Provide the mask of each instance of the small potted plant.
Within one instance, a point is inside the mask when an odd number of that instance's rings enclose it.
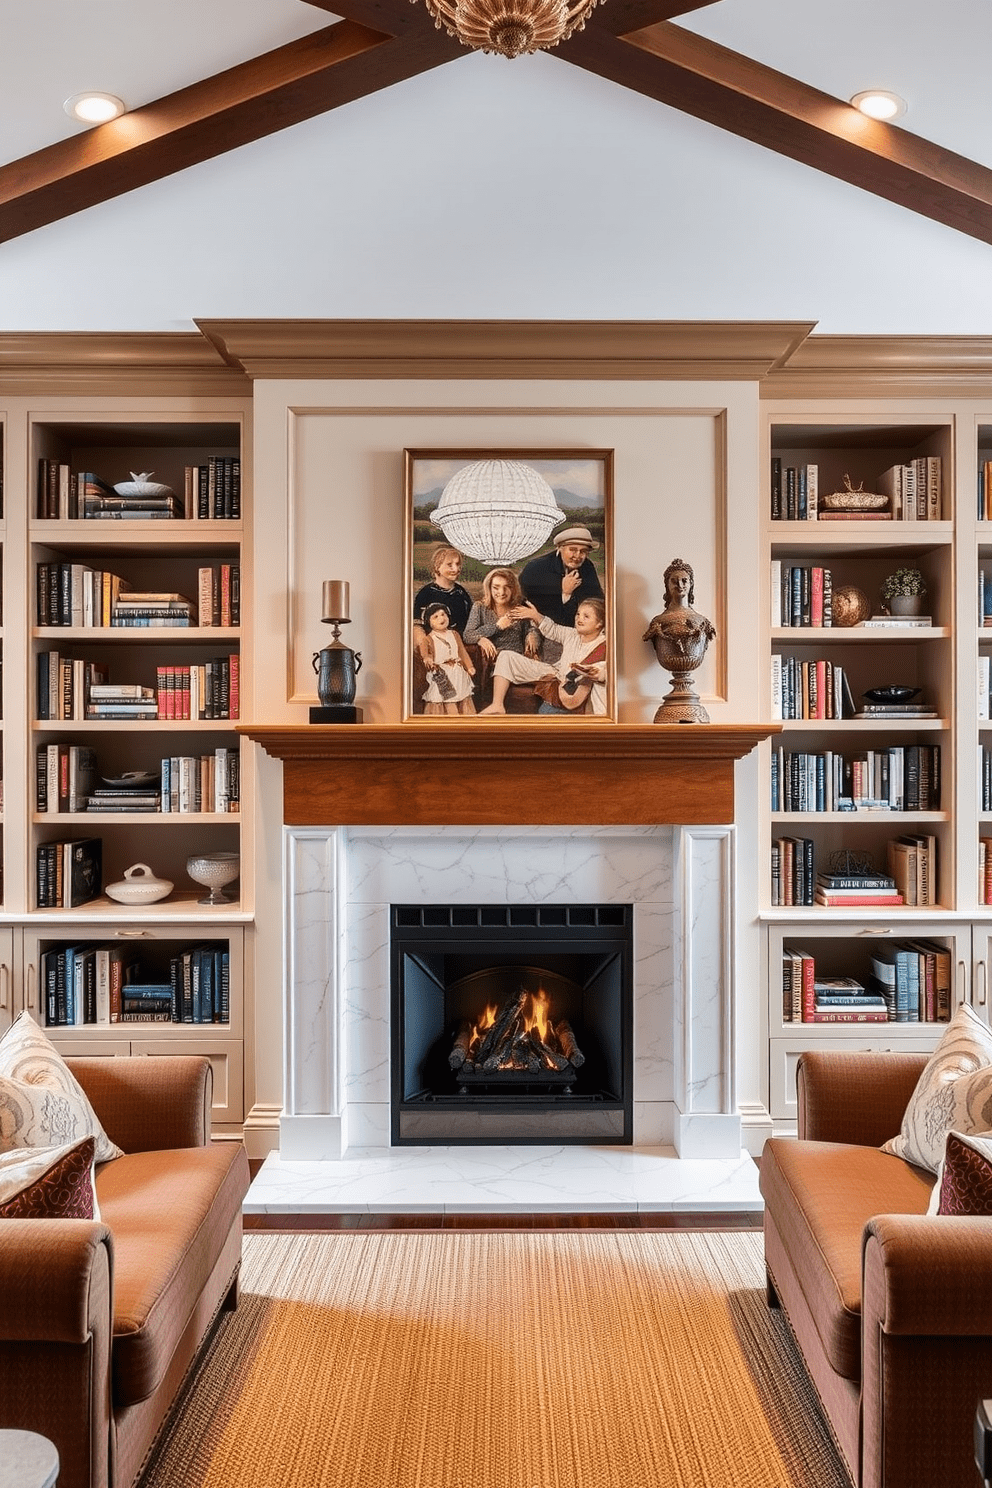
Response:
[[[921,571],[917,568],[905,567],[898,569],[884,580],[881,589],[881,595],[892,615],[919,615],[922,609],[922,600],[928,591]]]

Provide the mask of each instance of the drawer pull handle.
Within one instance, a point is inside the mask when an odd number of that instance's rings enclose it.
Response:
[[[884,936],[893,934],[893,928],[889,926],[885,927],[869,927],[863,928],[856,933],[862,936]]]
[[[35,985],[36,976],[35,968],[33,963],[29,963],[27,970],[27,983],[26,1000],[28,1011],[36,1010]]]
[[[114,932],[117,938],[126,938],[130,939],[143,938],[149,938],[152,932],[145,930],[137,930],[119,929]]]
[[[7,963],[0,963],[0,1009],[7,1010],[9,1006],[9,996],[10,970]]]
[[[958,1005],[962,1004],[965,1000],[966,982],[966,966],[964,960],[962,959],[958,961],[958,979],[957,996],[956,1001]]]
[[[978,963],[978,969],[980,973],[980,995],[978,1000],[979,1006],[985,1006],[987,1002],[987,971],[985,959],[981,959]]]

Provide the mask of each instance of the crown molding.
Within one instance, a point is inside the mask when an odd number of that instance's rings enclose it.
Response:
[[[798,346],[787,361],[771,369],[761,382],[761,399],[918,396],[925,398],[992,397],[992,336],[874,336],[814,335]]]
[[[196,320],[196,324],[225,360],[254,379],[323,378],[509,378],[611,380],[759,380],[791,356],[809,335],[816,322],[729,322],[409,320]]]
[[[139,396],[244,396],[251,393],[251,383],[242,371],[219,358],[215,349],[196,332],[174,333],[80,332],[76,333],[12,332],[0,334],[0,396],[134,395]]]

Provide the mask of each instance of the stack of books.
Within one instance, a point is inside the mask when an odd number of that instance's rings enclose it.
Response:
[[[925,703],[912,702],[908,703],[866,703],[854,713],[854,717],[860,719],[880,720],[896,718],[914,719],[929,719],[936,718],[940,715]]]
[[[108,493],[102,491],[97,494],[90,494],[88,489],[78,497],[79,508],[77,515],[86,519],[172,520],[182,518],[184,513],[182,500],[166,487],[156,486],[153,493],[143,492],[122,494],[116,489]],[[128,485],[145,483],[135,482]]]
[[[174,627],[187,628],[196,624],[197,610],[194,602],[180,593],[170,592],[143,592],[134,591],[119,594],[114,607],[111,623],[113,627]]]
[[[158,785],[145,783],[140,785],[95,786],[85,800],[85,809],[90,812],[120,813],[125,812],[158,812],[161,808],[161,794]]]
[[[86,719],[91,720],[104,720],[111,719],[137,721],[143,719],[155,719],[158,715],[158,708],[154,689],[136,684],[113,684],[109,683],[91,684],[86,709]]]
[[[867,990],[864,985],[852,977],[841,976],[837,977],[815,977],[813,985],[814,998],[812,1013],[803,1021],[838,1023],[888,1022],[888,1007],[885,999],[881,994]]]
[[[817,974],[814,956],[806,951],[785,944],[783,948],[783,1021],[795,1023],[855,1023],[888,1021],[889,1011],[885,997],[876,991],[867,989],[858,979],[847,976],[825,976]]]
[[[895,615],[887,613],[872,614],[868,619],[859,622],[855,628],[930,628],[934,622],[931,615]]]
[[[904,903],[904,897],[899,891],[895,878],[889,874],[859,873],[846,874],[825,872],[816,875],[815,903],[829,907],[894,906]]]

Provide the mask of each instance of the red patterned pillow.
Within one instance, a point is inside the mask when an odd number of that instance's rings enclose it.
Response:
[[[938,1214],[945,1215],[966,1216],[992,1215],[992,1141],[987,1136],[967,1136],[952,1131],[947,1134],[945,1155],[939,1187],[940,1193]]]
[[[92,1219],[98,1216],[93,1185],[95,1139],[91,1136],[66,1146],[45,1150],[17,1149],[3,1155],[0,1167],[0,1218],[67,1218]]]

